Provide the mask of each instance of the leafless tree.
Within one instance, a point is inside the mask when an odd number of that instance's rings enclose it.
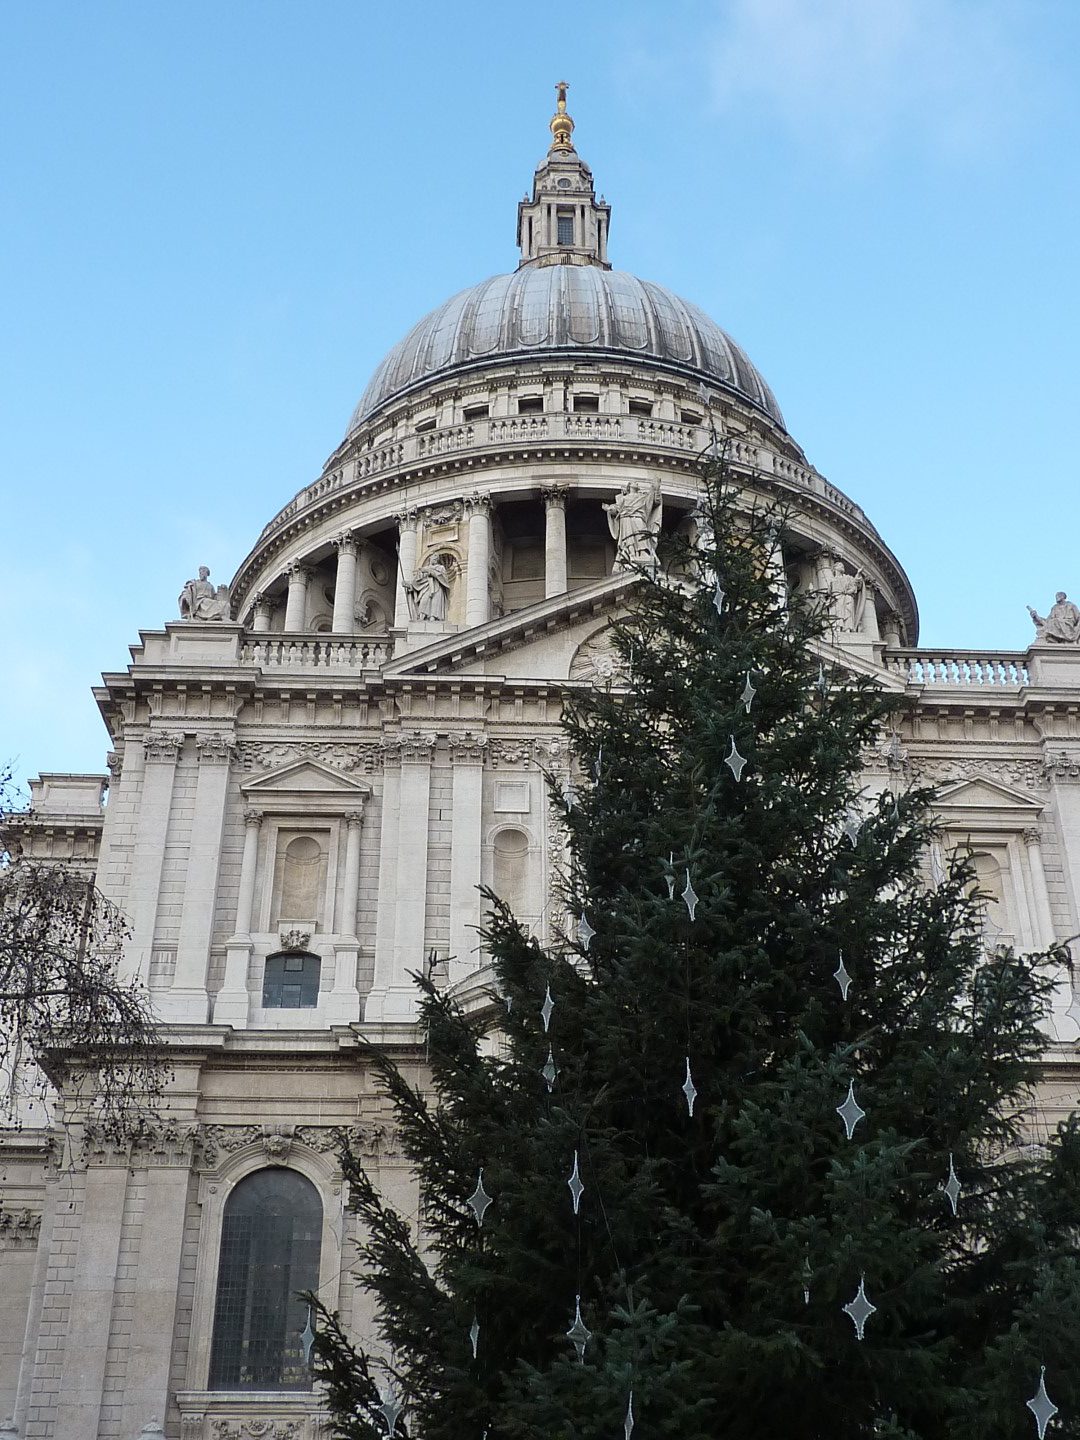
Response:
[[[46,1110],[51,1086],[90,1111],[101,1129],[121,1131],[133,1105],[143,1109],[159,1101],[165,1079],[156,1024],[145,985],[122,975],[120,964],[128,928],[120,912],[97,889],[92,878],[64,865],[23,857],[16,839],[30,817],[12,812],[7,802],[11,792],[0,775],[0,1124],[18,1125]]]

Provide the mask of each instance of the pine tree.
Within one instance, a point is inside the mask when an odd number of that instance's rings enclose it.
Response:
[[[419,1229],[392,1210],[348,1148],[341,1156],[364,1234],[356,1269],[378,1312],[378,1342],[365,1349],[321,1311],[314,1360],[342,1437],[409,1436],[432,1440],[645,1440],[853,1440],[857,1437],[996,1440],[1035,1436],[1039,1375],[1060,1410],[1050,1434],[1080,1436],[1080,1272],[1077,1267],[1080,1130],[1071,1120],[1051,1137],[1031,1129],[1049,987],[1044,963],[986,943],[972,866],[959,857],[927,874],[936,837],[926,789],[867,795],[863,763],[897,704],[870,681],[823,660],[820,597],[778,594],[771,557],[783,517],[761,506],[748,512],[716,459],[704,464],[701,533],[695,548],[672,542],[656,574],[641,573],[626,615],[610,632],[624,670],[615,686],[570,696],[565,724],[580,776],[570,792],[553,787],[569,840],[563,940],[543,949],[492,894],[486,940],[499,990],[485,1014],[468,1017],[421,977],[429,1081],[420,1086],[376,1048],[370,1054],[421,1188]]]

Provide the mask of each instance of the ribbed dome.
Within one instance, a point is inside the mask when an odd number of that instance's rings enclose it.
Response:
[[[458,369],[531,355],[620,356],[648,361],[736,393],[783,426],[783,418],[772,392],[739,346],[697,307],[659,285],[594,265],[527,266],[464,290],[428,314],[386,355],[376,370],[349,423],[348,435],[391,399],[419,385]]]

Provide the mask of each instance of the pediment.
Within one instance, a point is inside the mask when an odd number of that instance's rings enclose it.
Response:
[[[266,798],[296,795],[350,795],[360,797],[369,793],[370,787],[365,783],[314,760],[299,760],[243,784],[242,789],[245,796]]]
[[[935,798],[934,809],[970,812],[1015,812],[1018,817],[1022,815],[1033,816],[1041,810],[1041,804],[1027,793],[1013,789],[987,777],[977,776],[947,784],[938,790]]]
[[[501,677],[561,681],[574,677],[571,668],[581,647],[615,617],[628,590],[639,582],[633,574],[620,574],[546,600],[469,630],[441,638],[435,643],[397,657],[384,667],[383,676],[478,674]]]

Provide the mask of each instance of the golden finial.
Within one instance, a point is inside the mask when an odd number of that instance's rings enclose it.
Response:
[[[557,100],[556,111],[549,124],[553,136],[552,151],[573,152],[571,137],[574,127],[574,121],[567,112],[566,101],[568,82],[558,82],[556,86]]]

